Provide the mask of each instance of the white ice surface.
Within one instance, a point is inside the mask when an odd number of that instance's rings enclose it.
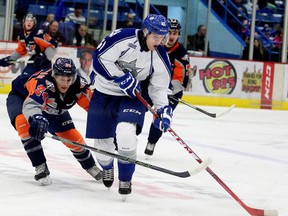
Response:
[[[10,124],[7,114],[5,105],[7,95],[0,95],[0,117],[1,121],[0,142],[0,216],[92,216],[192,216],[242,216],[249,215],[224,189],[208,172],[204,171],[192,177],[183,179],[143,167],[137,165],[133,180],[132,193],[123,204],[117,191],[118,187],[117,172],[114,184],[108,191],[101,183],[97,183],[82,169],[69,150],[60,142],[47,138],[43,142],[43,146],[47,159],[53,184],[45,187],[37,185],[33,177],[35,172],[28,159],[16,132]],[[202,159],[208,157],[213,159],[210,168],[248,206],[265,210],[277,209],[280,216],[288,216],[288,111],[277,111],[235,108],[228,114],[217,119],[211,118],[184,105],[179,105],[174,114],[172,128],[195,152]],[[193,157],[168,133],[164,134],[156,147],[154,156],[145,161],[144,149],[152,116],[147,112],[143,133],[138,138],[138,160],[176,171],[184,171],[192,169],[197,163]],[[85,128],[86,112],[76,105],[71,111],[76,127],[85,136]],[[221,107],[200,107],[208,111],[219,113],[228,108]],[[88,144],[92,146],[92,140],[86,139]]]

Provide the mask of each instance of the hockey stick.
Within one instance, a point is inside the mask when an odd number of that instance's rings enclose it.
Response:
[[[51,138],[59,141],[68,143],[72,145],[85,148],[90,150],[104,155],[109,156],[125,161],[132,163],[151,169],[156,170],[160,172],[168,174],[182,178],[186,178],[196,174],[207,168],[211,162],[211,159],[204,160],[206,161],[200,165],[197,165],[197,167],[190,171],[177,172],[164,168],[150,164],[140,161],[127,157],[123,156],[103,150],[90,146],[81,144],[64,138],[58,137],[58,136],[46,133],[45,137]]]
[[[234,104],[231,106],[225,111],[221,113],[211,113],[200,108],[185,101],[180,98],[177,98],[171,95],[168,97],[174,100],[182,103],[196,110],[213,118],[216,118],[224,115],[231,111],[235,106],[235,104]]]
[[[248,206],[230,189],[209,167],[207,167],[206,170],[235,200],[236,201],[252,216],[278,216],[277,210],[265,210],[253,208]],[[201,158],[178,136],[174,130],[170,127],[168,131],[185,149],[192,155],[197,162],[201,164],[202,162]],[[136,95],[137,97],[152,114],[156,117],[158,117],[157,113],[148,103],[141,95],[137,90]]]
[[[32,60],[13,60],[8,63],[14,64],[19,63],[17,64],[26,63],[34,63],[34,61]]]

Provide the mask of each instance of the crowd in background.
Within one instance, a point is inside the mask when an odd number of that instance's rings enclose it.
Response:
[[[59,21],[56,20],[54,14],[48,14],[44,23],[39,24],[39,27],[49,32],[60,45],[85,46],[85,47],[96,48],[100,41],[93,39],[95,38],[93,34],[89,33],[89,26],[91,30],[97,25],[97,20],[93,19],[96,17],[90,17],[88,27],[86,18],[83,15],[82,5],[76,3],[73,12],[66,14],[65,18]],[[212,2],[212,8],[218,15],[224,19],[226,16],[226,22],[229,27],[242,38],[246,45],[243,50],[242,59],[248,59],[249,47],[248,38],[250,35],[250,27],[252,8],[253,5],[251,0],[217,0]],[[281,22],[265,22],[257,19],[255,35],[255,43],[260,45],[264,51],[265,54],[261,60],[279,62],[282,47],[283,33],[283,15]],[[205,53],[206,25],[199,25],[197,31],[194,35],[187,35],[187,49],[202,53],[201,56],[210,56],[210,47],[208,42],[207,54]],[[257,13],[273,14],[277,12],[277,8],[275,0],[257,0]],[[125,20],[117,22],[117,28],[141,27],[134,22],[135,15],[131,13],[126,13]],[[21,28],[22,17],[24,16],[23,11],[15,11],[16,17],[13,32],[13,41],[17,41],[17,36]],[[224,10],[225,7],[233,13],[228,13]],[[258,46],[253,49],[258,50]]]
[[[44,22],[39,24],[38,23],[38,27],[48,32],[58,43],[58,45],[68,45],[95,48],[99,45],[99,41],[95,40],[93,36],[89,31],[89,28],[86,23],[86,17],[83,16],[83,12],[82,5],[76,3],[73,12],[67,14],[64,19],[57,21],[54,14],[48,14]],[[13,35],[12,40],[17,41],[18,35],[22,28],[22,20],[24,16],[27,12],[20,10],[15,11],[16,17],[15,23],[13,27]],[[117,28],[142,27],[137,25],[134,21],[134,14],[130,13],[127,13],[125,19],[125,20],[117,22]],[[90,17],[89,22],[89,27],[91,23],[92,29],[97,24],[97,20],[95,20],[95,17]]]
[[[254,55],[258,57],[253,58],[254,60],[271,61],[280,62],[280,55],[282,47],[283,33],[284,9],[283,11],[284,1],[280,9],[277,5],[275,0],[258,0],[256,6],[256,27],[255,32],[254,51]],[[249,46],[250,28],[253,4],[252,0],[217,0],[212,2],[212,7],[219,16],[225,20],[226,16],[226,22],[229,27],[245,41],[246,45],[244,48],[242,58],[243,59],[248,60]],[[276,21],[272,19],[274,15],[283,18]],[[225,11],[225,7],[232,12],[233,13],[228,13]],[[259,60],[259,53],[266,53],[263,55]],[[257,49],[260,47],[261,51]]]
[[[64,20],[57,21],[54,14],[48,14],[44,22],[39,24],[38,23],[38,28],[48,32],[53,38],[57,41],[58,45],[69,45],[86,47],[95,48],[98,46],[98,43],[88,31],[88,27],[86,24],[86,18],[82,14],[82,9],[81,5],[76,4],[73,12],[66,15]],[[12,36],[13,41],[17,41],[17,37],[19,33],[22,28],[22,17],[24,16],[25,12],[20,11],[16,11],[16,22],[13,29],[13,38]]]

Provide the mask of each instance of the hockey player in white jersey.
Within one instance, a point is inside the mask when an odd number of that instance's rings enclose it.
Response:
[[[168,90],[171,79],[171,66],[166,52],[163,47],[168,38],[168,21],[161,15],[150,14],[144,20],[142,29],[125,28],[116,30],[106,37],[99,45],[93,54],[93,68],[97,74],[94,84],[95,90],[91,100],[88,112],[87,123],[86,137],[94,139],[95,147],[111,152],[115,151],[114,139],[116,138],[118,146],[118,154],[135,159],[136,159],[137,147],[137,137],[141,132],[144,121],[144,117],[146,109],[144,105],[136,98],[136,91],[140,91],[144,97],[146,92],[151,100],[161,119],[157,118],[154,122],[155,127],[165,131],[169,128],[172,116],[172,110],[168,102]],[[135,164],[124,161],[118,160],[118,170],[119,188],[118,192],[122,195],[126,195],[131,193],[131,183],[133,174],[135,170]],[[103,170],[103,183],[108,188],[112,186],[114,179],[114,161],[112,157],[101,155],[96,153],[96,157]]]

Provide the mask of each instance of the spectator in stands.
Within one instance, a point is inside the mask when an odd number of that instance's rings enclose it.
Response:
[[[272,41],[272,50],[273,52],[271,56],[271,60],[275,62],[280,62],[280,58],[281,56],[280,54],[282,49],[283,35],[281,31],[278,30],[272,33],[273,36]]]
[[[284,23],[284,16],[282,16],[282,18],[280,22],[281,23],[275,23],[275,25],[273,27],[273,32],[270,33],[274,33],[274,34],[278,31],[279,33],[280,31],[282,35],[283,31]]]
[[[223,6],[225,3],[225,1],[223,0],[215,0],[217,1],[212,1],[211,6],[214,11],[222,18],[223,18],[224,14]]]
[[[252,10],[253,4],[252,0],[243,0],[243,7],[245,7],[247,14],[252,14]]]
[[[59,45],[64,45],[66,44],[66,40],[64,36],[58,31],[59,27],[59,25],[58,21],[54,20],[52,20],[49,24],[47,28],[47,31],[53,38],[58,44]]]
[[[135,27],[134,24],[134,14],[130,13],[127,13],[126,17],[124,21],[120,21],[117,26],[117,28],[131,28]]]
[[[207,29],[205,25],[199,25],[197,29],[197,33],[193,35],[188,35],[187,38],[188,42],[187,46],[187,50],[191,50],[199,52],[201,52],[203,56],[210,56],[210,52],[209,43],[208,44],[207,55],[205,55],[205,41],[206,37]]]
[[[98,17],[94,16],[90,16],[89,21],[89,25],[88,25],[90,29],[95,29],[100,27],[98,23]]]
[[[88,32],[88,28],[87,26],[82,24],[83,25],[80,25],[78,29],[75,33],[74,37],[72,41],[70,41],[70,45],[79,46],[83,46],[87,47],[96,48],[98,45],[97,41],[93,39],[92,35]]]
[[[269,24],[266,23],[264,26],[263,31],[265,36],[269,39],[270,39],[272,31],[272,29],[269,25]]]
[[[263,46],[262,41],[257,38],[255,38],[254,41],[253,56],[253,60],[258,61],[268,61],[268,55],[267,51]],[[247,36],[246,41],[245,39],[246,45],[243,51],[242,59],[245,60],[249,60],[249,54],[250,36]]]
[[[241,33],[242,28],[241,27],[241,23],[243,23],[247,16],[248,15],[245,7],[244,4],[243,0],[231,0],[231,2],[228,2],[228,10],[230,10],[231,14],[229,12],[227,15],[227,23],[234,31],[236,33],[240,35]]]
[[[48,30],[48,27],[52,20],[53,21],[54,20],[54,16],[56,15],[52,14],[48,14],[45,20],[45,21],[41,26],[42,29],[44,30]]]
[[[81,24],[85,24],[86,20],[86,18],[82,16],[82,7],[81,5],[76,3],[74,8],[74,12],[67,14],[65,18],[65,22],[73,21],[74,23],[79,25]]]
[[[276,3],[275,5],[275,0],[258,0],[257,4],[258,6],[258,10],[260,10],[262,12],[271,13],[275,13],[277,10]]]
[[[80,64],[80,68],[77,68],[77,73],[86,80],[88,84],[91,84],[93,81],[95,76],[91,75],[96,73],[92,72],[91,66],[93,58],[91,50],[83,50],[80,55],[80,60],[79,58]]]
[[[247,19],[243,20],[241,33],[241,37],[244,41],[246,38],[247,34],[250,34],[250,24],[251,26],[250,20],[245,20]]]
[[[280,50],[280,49],[282,45],[281,42],[282,44],[283,39],[283,35],[281,31],[276,31],[274,32],[274,36],[272,40],[272,41],[276,43],[273,45],[273,48],[276,48]]]
[[[74,36],[77,32],[80,25],[85,25],[86,19],[86,18],[82,16],[82,8],[80,3],[76,3],[74,8],[74,12],[70,13],[66,15],[64,24],[61,24],[60,31],[65,37],[67,42],[68,40],[69,42],[69,44],[72,45],[73,38]]]

